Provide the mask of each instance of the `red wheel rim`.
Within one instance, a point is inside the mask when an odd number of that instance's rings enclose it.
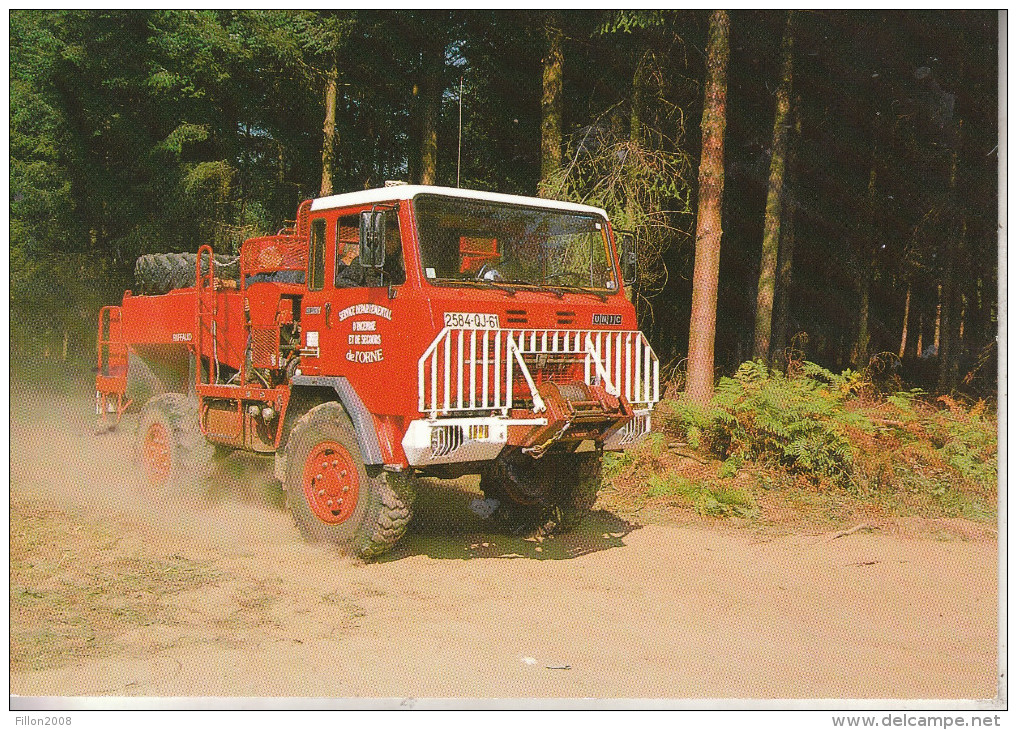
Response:
[[[142,450],[142,461],[146,479],[149,484],[160,486],[168,481],[171,469],[171,456],[168,432],[162,424],[157,422],[150,425],[145,435]]]
[[[355,461],[345,447],[335,441],[325,441],[316,445],[307,456],[303,472],[303,486],[307,503],[317,518],[327,524],[341,524],[353,514],[357,504],[359,489],[359,477]]]

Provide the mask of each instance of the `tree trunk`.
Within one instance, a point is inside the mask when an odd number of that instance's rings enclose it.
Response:
[[[935,353],[938,357],[940,350],[941,329],[942,315],[942,301],[943,289],[942,284],[937,284],[937,300],[934,330],[933,345]]]
[[[959,382],[961,362],[965,353],[964,341],[965,319],[967,312],[967,299],[961,287],[955,287],[954,308],[958,311],[957,320],[958,324],[951,335],[950,358],[948,365],[948,380],[951,388],[956,388]],[[970,276],[971,270],[968,264],[966,252],[967,246],[967,221],[966,216],[962,211],[960,232],[955,250],[954,268],[961,270],[962,281]]]
[[[630,113],[630,141],[637,146],[640,142],[641,136],[645,79],[645,64],[643,59],[637,66],[633,76],[632,103]],[[625,205],[626,225],[635,234],[641,225],[640,210],[637,198],[638,180],[630,179],[626,183],[625,193],[626,197]],[[638,329],[644,329],[648,306],[640,296],[641,290],[638,274],[637,279],[633,283],[633,303],[636,309],[637,317],[637,325]],[[642,261],[638,261],[637,273],[643,271]]]
[[[908,326],[910,311],[911,294],[912,288],[909,283],[907,291],[903,318],[902,333],[899,351],[899,358],[903,359],[905,355],[908,332]]]
[[[705,406],[712,396],[714,381],[714,349],[716,330],[717,297],[722,229],[722,203],[724,180],[724,138],[726,123],[727,68],[729,55],[729,19],[726,11],[718,10],[711,15],[702,129],[703,144],[699,174],[698,210],[690,328],[687,396],[691,402]]]
[[[648,57],[644,55],[638,63],[633,76],[633,83],[630,122],[630,139],[632,143],[639,144],[642,140],[642,128]]]
[[[859,311],[857,338],[853,348],[851,362],[856,367],[863,367],[867,364],[870,334],[868,326],[871,288],[876,269],[876,246],[874,226],[877,171],[877,147],[874,142],[872,163],[869,180],[863,233],[866,247],[858,275]]]
[[[539,192],[543,197],[549,195],[547,188],[550,178],[560,169],[562,160],[562,122],[563,36],[559,14],[550,10],[545,17],[545,32],[548,48],[547,54],[543,60],[543,81],[541,133],[541,182]]]
[[[943,392],[953,387],[956,383],[952,376],[954,333],[952,329],[953,319],[954,281],[955,267],[959,258],[958,251],[962,248],[957,241],[962,232],[963,224],[954,218],[941,248],[941,308],[939,333],[937,390]],[[958,142],[955,142],[951,155],[951,161],[949,177],[949,198],[952,204],[954,217],[957,213],[957,204]]]
[[[758,283],[753,358],[768,360],[770,345],[778,247],[780,238],[781,214],[781,196],[784,178],[787,125],[793,69],[792,56],[794,12],[789,10],[782,46],[783,68],[781,82],[777,89],[772,151],[759,279]]]
[[[338,77],[337,65],[333,65],[326,77],[325,104],[325,116],[323,128],[322,163],[322,176],[320,196],[325,197],[333,194],[333,182],[332,171],[335,158],[336,136],[336,112]]]
[[[441,82],[431,73],[424,81],[422,92],[422,129],[420,175],[420,185],[435,185],[437,178],[436,172],[437,166],[437,130],[441,96]]]
[[[782,218],[777,270],[776,300],[774,305],[772,348],[775,353],[786,349],[788,342],[788,310],[792,279],[792,270],[795,241],[795,216],[797,205],[796,169],[797,155],[797,146],[801,136],[800,106],[802,100],[798,96],[791,111],[793,120],[792,127],[795,136],[789,141],[787,157],[786,180],[783,190],[784,194],[781,208]]]
[[[421,138],[422,126],[421,119],[423,115],[419,83],[414,83],[411,92],[412,97],[411,104],[411,116],[407,124],[408,144],[409,150],[420,150],[422,146]],[[408,180],[413,183],[418,183],[420,179],[420,155],[412,152],[408,154],[407,167]]]
[[[960,299],[960,318],[958,334],[958,346],[960,350],[964,349],[965,322],[967,315],[967,298],[965,294],[961,294]]]
[[[867,363],[869,337],[868,326],[871,284],[871,274],[866,271],[861,274],[859,285],[859,317],[857,339],[853,348],[851,362],[854,367],[859,368],[864,367]]]

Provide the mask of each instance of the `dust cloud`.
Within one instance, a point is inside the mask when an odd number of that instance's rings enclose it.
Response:
[[[176,495],[154,494],[143,485],[135,455],[135,438],[139,414],[128,412],[115,430],[103,427],[86,399],[51,388],[13,385],[11,391],[10,431],[11,437],[11,490],[13,498],[41,501],[69,512],[103,520],[127,520],[176,537],[186,544],[195,541],[205,546],[235,549],[283,547],[308,550],[317,556],[321,549],[304,545],[284,505],[284,491],[271,475],[271,461],[234,454],[218,469],[214,486],[205,495]]]

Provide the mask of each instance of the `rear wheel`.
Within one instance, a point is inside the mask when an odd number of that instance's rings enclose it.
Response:
[[[141,468],[141,477],[147,494],[154,497],[172,497],[192,500],[205,498],[216,460],[216,449],[200,432],[196,400],[180,393],[165,393],[149,399],[142,412],[135,443],[135,454]]]
[[[353,426],[341,405],[333,401],[313,407],[295,423],[287,441],[285,483],[288,505],[303,536],[310,541],[330,543],[364,558],[374,557],[387,551],[402,537],[410,521],[413,492],[411,479],[403,474],[368,471],[363,462]]]

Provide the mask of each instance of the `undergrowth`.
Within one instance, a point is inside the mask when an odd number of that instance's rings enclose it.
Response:
[[[945,395],[935,399],[920,390],[880,392],[866,371],[833,372],[809,361],[793,361],[786,372],[768,369],[760,360],[742,364],[732,378],[721,378],[709,407],[700,408],[675,395],[665,398],[654,412],[657,430],[633,450],[610,458],[606,468],[607,477],[642,483],[647,498],[673,497],[703,514],[751,514],[755,508],[751,490],[742,486],[738,476],[753,471],[752,485],[804,484],[817,493],[837,493],[896,513],[988,519],[995,515],[997,427],[995,413],[984,400],[969,405]],[[670,444],[676,443],[700,460],[694,479],[675,472],[675,463],[667,458]]]

